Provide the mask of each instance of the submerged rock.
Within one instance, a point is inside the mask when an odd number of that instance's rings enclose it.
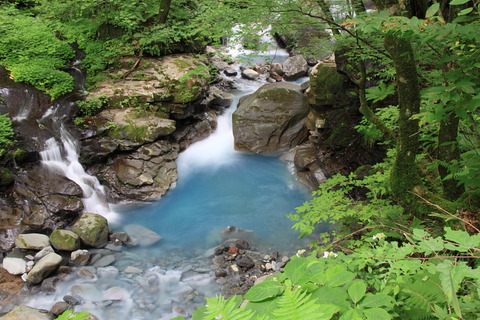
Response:
[[[123,227],[125,231],[129,236],[133,245],[145,246],[149,246],[161,240],[161,236],[149,229],[140,225],[129,224]]]
[[[275,83],[264,85],[254,93],[241,99],[237,109],[233,115],[233,132],[235,140],[235,149],[242,151],[248,151],[258,153],[271,153],[285,151],[297,145],[301,142],[306,139],[308,132],[304,125],[309,109],[307,102],[299,86],[289,83]]]

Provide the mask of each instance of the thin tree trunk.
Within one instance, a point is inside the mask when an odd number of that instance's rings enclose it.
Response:
[[[167,18],[170,10],[171,2],[173,0],[161,0],[160,3],[160,8],[158,16],[158,23],[163,24],[167,21]]]
[[[455,112],[450,112],[447,119],[441,121],[438,136],[438,159],[443,162],[448,163],[454,160],[460,160],[460,152],[457,139],[458,133],[459,119],[455,114]],[[463,193],[465,191],[463,187],[458,185],[456,180],[451,178],[445,179],[450,172],[446,166],[439,165],[438,169],[440,177],[441,177],[444,196],[449,200],[453,201],[458,199]]]

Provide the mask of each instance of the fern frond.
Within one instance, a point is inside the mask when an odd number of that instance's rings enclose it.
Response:
[[[212,319],[235,320],[248,320],[252,319],[252,311],[239,307],[242,302],[242,298],[239,296],[233,296],[227,300],[222,296],[218,295],[212,298],[207,298],[207,303],[205,311],[205,317],[202,319]]]
[[[409,319],[429,319],[432,315],[432,311],[435,311],[435,305],[446,305],[448,302],[437,275],[424,272],[416,275],[411,278],[410,281],[404,282],[400,284],[401,290],[402,292],[407,294],[407,297],[404,302],[407,312],[414,317]]]
[[[277,320],[318,320],[318,313],[320,313],[320,305],[316,304],[314,299],[310,299],[311,295],[302,290],[298,289],[293,289],[288,288],[278,302],[278,309],[273,312],[273,316],[277,316]]]

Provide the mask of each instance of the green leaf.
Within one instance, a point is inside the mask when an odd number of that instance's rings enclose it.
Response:
[[[354,279],[355,278],[355,274],[349,271],[347,271],[345,267],[341,265],[337,265],[327,270],[326,274],[325,272],[327,282],[325,284],[331,287],[335,287],[340,286]]]
[[[395,300],[390,296],[386,294],[380,293],[374,294],[368,293],[359,305],[364,308],[369,308],[388,307],[392,307],[395,302]]]
[[[431,17],[437,13],[439,9],[440,5],[439,3],[435,3],[429,7],[426,12],[426,18]]]
[[[458,16],[463,16],[468,14],[472,12],[473,10],[473,8],[469,7],[471,8],[467,8],[462,10],[458,13]]]
[[[450,5],[462,5],[468,2],[470,0],[452,0],[450,3]]]
[[[339,319],[340,320],[364,320],[362,311],[356,309],[351,309],[342,315]]]
[[[365,295],[367,286],[363,280],[356,280],[350,285],[348,289],[348,293],[350,297],[355,304],[361,300],[364,296]]]
[[[363,312],[367,320],[388,320],[392,319],[392,316],[386,311],[382,309],[378,308],[373,308],[371,309],[367,309],[363,310]]]
[[[308,271],[308,266],[312,261],[308,259],[299,257],[292,257],[291,261],[285,266],[284,270],[287,277],[296,285],[303,285],[310,281],[310,275]]]
[[[463,252],[476,248],[480,247],[480,233],[472,236],[465,231],[459,230],[453,230],[449,227],[446,227],[445,230],[446,231],[445,235],[445,239],[456,243],[459,246],[448,244],[446,246],[447,249],[456,250]]]
[[[263,300],[277,296],[284,291],[284,286],[280,282],[272,280],[266,280],[249,289],[247,293],[245,294],[244,298],[250,301],[255,302],[263,301]]]

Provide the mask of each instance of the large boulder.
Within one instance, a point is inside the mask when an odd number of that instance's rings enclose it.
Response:
[[[91,92],[87,99],[90,100],[106,97],[108,104],[112,107],[121,107],[131,101],[132,97],[140,103],[163,102],[171,102],[179,104],[186,104],[197,100],[208,86],[209,69],[206,64],[205,60],[189,54],[177,54],[156,58],[151,58],[143,57],[136,69],[132,71],[131,66],[136,63],[137,57],[126,58],[121,62],[125,67],[115,71],[116,73],[111,75],[110,80],[100,82],[96,83],[96,90]]]
[[[23,305],[18,305],[14,307],[14,308],[4,315],[0,317],[1,320],[16,320],[20,319],[25,320],[53,320],[55,317],[51,314],[45,310],[36,309],[34,308]]]
[[[91,213],[85,213],[76,221],[72,227],[72,231],[78,235],[83,243],[87,245],[95,248],[99,248],[103,247],[107,244],[108,240],[108,236],[109,232],[108,225],[106,218],[100,215]]]
[[[92,167],[92,172],[99,177],[109,190],[110,196],[120,199],[128,199],[146,201],[158,200],[162,195],[174,185],[178,177],[175,160],[178,156],[179,148],[178,144],[170,142],[166,140],[160,140],[153,143],[145,145],[140,148],[136,151],[128,154],[119,154],[113,157],[109,163],[102,163]]]
[[[38,261],[30,271],[28,274],[27,281],[32,284],[38,284],[50,274],[57,269],[62,261],[62,257],[55,253],[49,253]]]
[[[235,149],[242,151],[248,151],[256,153],[273,153],[285,151],[297,145],[307,138],[307,131],[304,125],[305,119],[309,111],[307,101],[302,92],[300,86],[289,83],[273,83],[264,85],[254,93],[241,99],[236,110],[233,115],[233,131],[235,142]]]

